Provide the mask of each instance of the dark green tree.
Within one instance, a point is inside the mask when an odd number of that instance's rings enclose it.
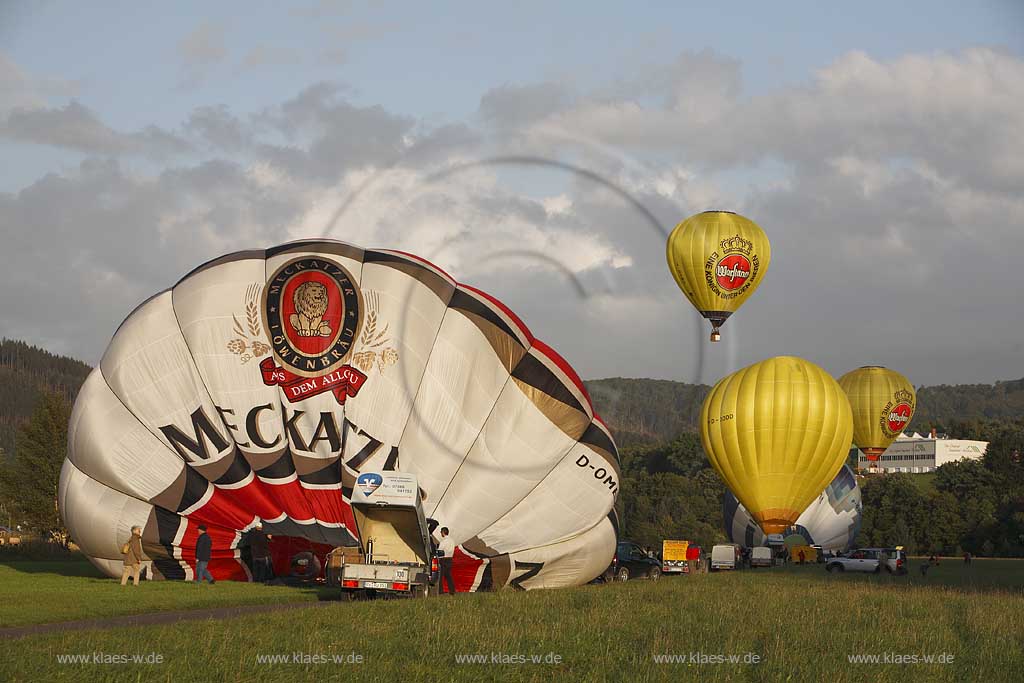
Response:
[[[57,494],[60,471],[66,454],[67,429],[70,416],[70,404],[64,396],[58,393],[45,393],[38,402],[28,422],[19,429],[17,441],[17,450],[0,471],[0,486],[4,499],[9,502],[15,522],[27,530],[67,545],[67,534],[57,508]]]

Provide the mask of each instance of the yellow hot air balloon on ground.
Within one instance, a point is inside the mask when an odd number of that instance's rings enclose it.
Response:
[[[780,533],[794,524],[799,516],[836,476],[848,455],[853,429],[850,404],[838,383],[820,367],[801,358],[781,356],[764,360],[725,377],[714,386],[704,401],[700,418],[702,442],[710,462],[731,490],[766,533]]]
[[[881,455],[909,424],[913,416],[916,405],[916,394],[913,386],[902,374],[880,366],[865,366],[847,373],[839,379],[839,383],[846,393],[853,410],[854,442],[870,461],[877,461]]]
[[[667,257],[669,268],[679,287],[694,306],[712,325],[711,341],[718,341],[720,337],[719,329],[730,315],[737,310],[758,287],[768,268],[771,252],[769,240],[762,229],[754,222],[738,214],[727,211],[706,211],[684,219],[670,234],[667,244]]]

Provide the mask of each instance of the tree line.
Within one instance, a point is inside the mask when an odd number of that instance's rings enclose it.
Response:
[[[902,474],[877,475],[869,477],[862,484],[864,520],[857,542],[862,545],[883,546],[902,544],[912,553],[961,554],[965,552],[985,556],[1024,557],[1024,427],[1024,419],[1012,420],[976,420],[951,424],[950,430],[962,438],[985,440],[990,444],[983,459],[955,461],[938,467],[932,479],[926,475]],[[920,486],[921,481],[929,482],[932,486]]]
[[[26,423],[33,410],[45,393],[58,393],[71,403],[91,369],[88,365],[77,360],[56,355],[24,342],[0,338],[0,452],[10,455],[14,452],[19,428]]]
[[[920,430],[936,427],[957,437],[991,442],[987,453],[980,461],[962,461],[941,466],[934,475],[897,474],[862,477],[864,516],[859,545],[904,545],[914,553],[957,553],[968,551],[977,555],[1024,556],[1024,410],[1009,416],[1024,390],[1024,380],[953,388],[961,398],[937,400],[918,390],[925,417]],[[654,548],[665,538],[687,539],[707,547],[726,540],[721,517],[721,496],[726,488],[708,462],[694,428],[706,387],[666,381],[613,379],[588,382],[588,389],[620,445],[622,480],[617,506],[621,536]],[[10,442],[0,442],[0,525],[11,521],[45,537],[67,539],[55,506],[59,474],[66,452],[67,425],[72,400],[90,368],[83,363],[53,355],[20,342],[0,341],[0,372],[17,373],[15,386],[0,383],[0,417],[19,417]],[[961,419],[941,411],[954,408],[972,419]],[[981,396],[972,409],[961,399]]]

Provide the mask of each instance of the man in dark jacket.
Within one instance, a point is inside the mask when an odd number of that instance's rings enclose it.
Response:
[[[205,525],[199,525],[199,535],[196,541],[196,569],[194,581],[201,583],[204,578],[208,579],[211,585],[216,582],[208,569],[208,564],[211,558],[212,541],[210,537],[207,533],[207,529]]]
[[[257,582],[266,582],[270,581],[274,578],[269,545],[269,536],[264,532],[262,523],[257,522],[256,526],[251,535],[250,542],[250,547],[253,563],[253,580]]]

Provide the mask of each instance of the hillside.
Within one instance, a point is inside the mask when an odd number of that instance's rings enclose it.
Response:
[[[0,339],[0,447],[6,455],[12,452],[18,427],[29,418],[42,391],[53,391],[62,393],[72,401],[91,368],[86,364],[77,360],[57,355],[20,341]]]
[[[597,411],[612,430],[620,447],[639,445],[665,444],[684,432],[696,430],[701,404],[710,387],[666,380],[625,378],[618,377],[586,381],[586,385]],[[7,453],[11,452],[17,428],[30,414],[42,390],[60,391],[72,400],[90,370],[88,365],[75,359],[59,356],[20,341],[2,339],[0,343],[0,447]],[[1024,417],[1024,378],[995,384],[945,385],[918,388],[918,409],[910,428],[924,433],[934,425],[942,428],[957,422],[986,418],[999,419]]]
[[[638,444],[666,443],[683,432],[696,430],[702,402],[710,387],[666,380],[619,378],[609,378],[584,382],[596,409],[612,430],[620,447]]]
[[[672,440],[682,432],[696,430],[702,401],[710,388],[705,385],[695,385],[666,380],[611,378],[587,381],[586,385],[596,409],[615,434],[619,446],[662,443]],[[909,430],[925,433],[934,426],[943,431],[955,423],[983,419],[1014,419],[1024,417],[1024,378],[992,384],[944,385],[917,388],[918,406]]]
[[[1018,380],[998,382],[994,384],[944,385],[922,387],[917,390],[918,405],[911,428],[923,433],[933,426],[944,427],[953,422],[983,419],[1004,419],[1024,416],[1024,378]]]

